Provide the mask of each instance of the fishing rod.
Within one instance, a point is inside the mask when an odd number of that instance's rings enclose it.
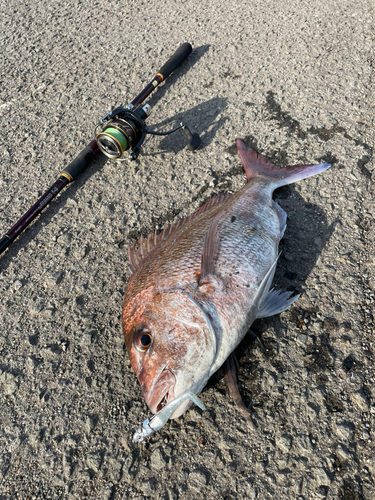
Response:
[[[98,158],[103,155],[112,160],[124,161],[129,160],[136,160],[147,134],[160,135],[168,135],[181,129],[187,140],[187,147],[191,150],[197,149],[200,144],[200,136],[196,133],[192,134],[186,124],[181,123],[171,130],[164,132],[158,132],[148,129],[145,124],[145,120],[152,110],[148,104],[141,106],[144,101],[189,55],[192,51],[192,46],[188,43],[184,43],[162,67],[152,80],[132,102],[124,107],[118,107],[102,117],[95,130],[96,139],[90,142],[78,155],[61,173],[58,178],[52,185],[3,237],[0,241],[0,254],[4,252],[9,246],[66,185],[72,182]]]

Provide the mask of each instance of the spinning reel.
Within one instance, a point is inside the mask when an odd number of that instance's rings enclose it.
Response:
[[[159,135],[168,135],[180,129],[183,131],[188,142],[187,146],[189,150],[194,150],[198,148],[200,144],[200,136],[196,133],[192,134],[186,124],[182,123],[171,130],[164,132],[158,132],[148,129],[145,125],[144,121],[149,115],[151,111],[151,107],[147,104],[142,107],[140,105],[135,108],[131,105],[124,108],[120,107],[108,113],[102,118],[100,123],[96,128],[96,141],[99,148],[108,158],[121,161],[126,160],[125,155],[125,151],[132,150],[127,157],[131,160],[137,159],[141,146],[145,139],[146,134]]]
[[[190,53],[193,50],[190,44],[184,43],[171,58],[154,77],[150,84],[125,108],[119,107],[108,113],[101,119],[96,129],[96,141],[99,148],[107,158],[121,161],[125,160],[125,152],[130,149],[129,159],[134,160],[137,158],[142,144],[145,140],[146,134],[161,135],[168,135],[176,131],[181,128],[187,138],[189,150],[193,150],[198,148],[200,144],[200,136],[196,133],[192,134],[186,125],[183,123],[171,130],[164,132],[159,132],[153,131],[147,128],[144,121],[151,112],[151,107],[147,104],[141,107],[141,104],[152,91],[173,72]]]

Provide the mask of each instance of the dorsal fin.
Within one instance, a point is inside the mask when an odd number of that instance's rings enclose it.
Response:
[[[305,165],[281,167],[277,166],[267,158],[246,145],[241,139],[237,139],[237,144],[238,152],[241,158],[248,181],[249,181],[258,175],[264,175],[274,180],[275,188],[285,185],[290,184],[327,170],[330,166],[329,164],[325,163],[317,165]]]
[[[163,231],[158,234],[156,230],[146,238],[140,237],[138,248],[136,250],[136,242],[128,243],[128,256],[129,262],[128,267],[130,272],[133,273],[140,267],[143,260],[160,242],[166,239],[179,228],[200,215],[204,212],[218,205],[223,204],[230,195],[225,193],[214,196],[189,216],[177,222],[165,227]]]

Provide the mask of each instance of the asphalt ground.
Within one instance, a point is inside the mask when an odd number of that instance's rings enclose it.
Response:
[[[97,162],[61,194],[0,258],[0,499],[246,499],[317,499],[370,500],[375,498],[374,427],[374,326],[375,264],[374,241],[374,15],[372,1],[235,1],[227,4],[217,1],[74,1],[2,0],[0,22],[0,114],[0,236],[10,228],[94,136],[95,123],[113,106],[130,103],[183,41],[192,43],[195,51],[148,99],[153,111],[146,123],[162,131],[184,120],[202,139],[201,149],[193,153],[186,149],[183,134],[147,139],[137,162]],[[211,380],[201,396],[207,411],[193,408],[142,444],[132,444],[133,432],[149,414],[123,345],[121,326],[122,298],[128,277],[126,243],[190,214],[215,193],[237,191],[246,181],[234,144],[238,136],[280,165],[331,162],[333,168],[319,176],[280,189],[274,197],[289,216],[274,285],[303,293],[291,309],[278,316],[256,322],[253,329],[262,340],[238,351],[240,389],[256,428],[250,430],[227,392],[221,370]]]

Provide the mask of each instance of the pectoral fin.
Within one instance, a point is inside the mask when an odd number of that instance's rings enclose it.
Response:
[[[207,282],[207,276],[215,276],[215,266],[217,258],[219,252],[220,242],[218,226],[218,222],[220,218],[220,215],[214,218],[207,232],[201,259],[201,273],[199,281],[199,287]]]

